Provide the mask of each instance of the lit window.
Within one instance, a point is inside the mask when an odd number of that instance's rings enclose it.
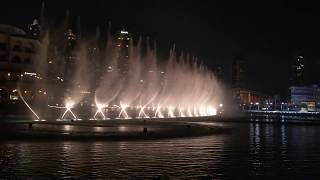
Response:
[[[14,95],[10,95],[10,100],[18,100],[18,96]]]

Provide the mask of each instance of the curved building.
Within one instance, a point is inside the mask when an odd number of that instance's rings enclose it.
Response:
[[[0,24],[0,88],[2,92],[0,97],[1,101],[14,100],[18,100],[17,91],[17,82],[19,81],[26,84],[34,80],[39,80],[40,78],[35,69],[36,65],[39,61],[40,41],[35,39],[28,36],[26,32],[20,28],[9,25],[4,24]],[[6,96],[3,95],[6,94]]]

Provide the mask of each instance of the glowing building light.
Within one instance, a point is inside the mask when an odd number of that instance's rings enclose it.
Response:
[[[36,76],[37,74],[36,73],[24,72],[25,75]]]

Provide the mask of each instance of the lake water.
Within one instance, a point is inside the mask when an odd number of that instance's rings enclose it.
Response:
[[[157,178],[186,179],[234,179],[277,178],[314,179],[320,178],[320,125],[275,124],[255,123],[218,123],[215,125],[230,127],[234,130],[230,132],[202,137],[155,140],[123,141],[89,141],[84,142],[74,141],[0,141],[0,179],[7,179],[72,178],[80,179],[95,178],[107,179],[147,179]]]

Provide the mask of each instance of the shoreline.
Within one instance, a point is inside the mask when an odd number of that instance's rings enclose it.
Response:
[[[297,120],[288,118],[284,120],[278,117],[268,116],[270,117],[252,115],[243,113],[240,117],[224,117],[220,116],[208,117],[159,118],[143,119],[120,119],[98,120],[61,121],[50,120],[48,121],[35,121],[24,119],[20,119],[20,121],[0,120],[0,140],[65,140],[88,141],[93,141],[106,140],[110,141],[129,140],[143,140],[162,139],[181,138],[203,136],[225,133],[229,133],[233,130],[225,126],[221,126],[216,123],[266,123],[278,125],[288,124],[297,125],[320,125],[320,120],[300,119]]]
[[[141,140],[164,139],[179,138],[203,136],[222,133],[230,132],[231,129],[213,125],[215,124],[204,124],[188,121],[190,122],[151,120],[138,120],[131,119],[127,120],[114,120],[92,121],[88,120],[84,121],[64,122],[53,122],[47,121],[43,122],[21,123],[3,123],[0,129],[0,140],[74,140],[78,141],[95,140]]]

